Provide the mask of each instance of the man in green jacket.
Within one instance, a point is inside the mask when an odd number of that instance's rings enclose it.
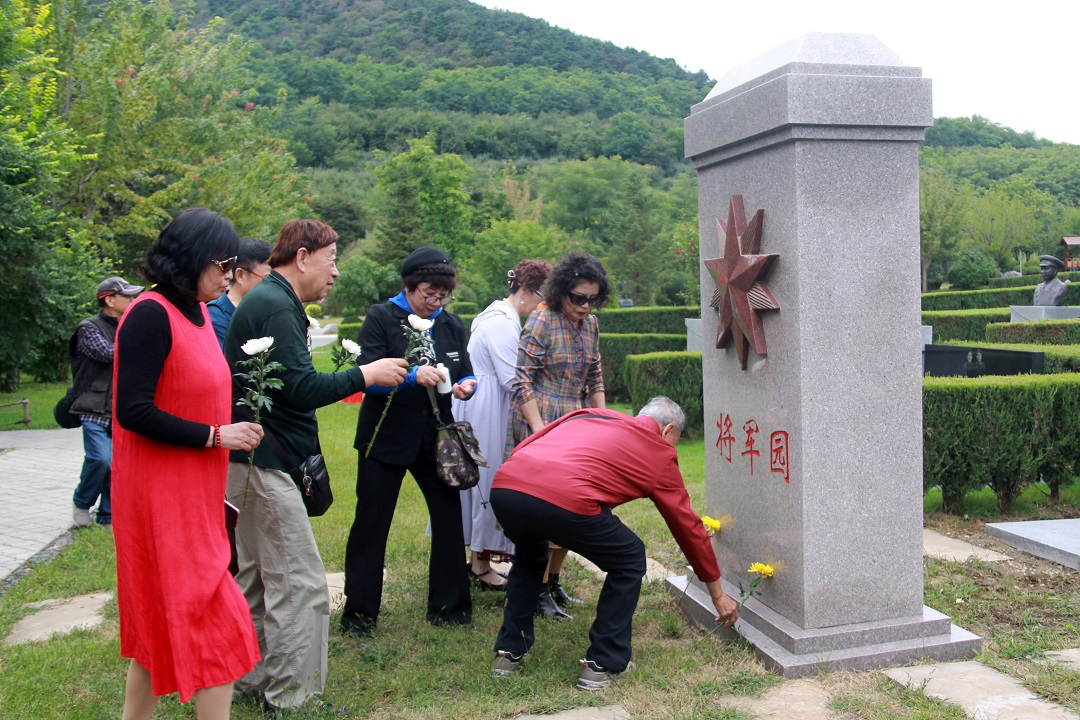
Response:
[[[240,510],[236,531],[239,571],[235,579],[246,596],[259,639],[262,659],[250,673],[235,683],[235,694],[262,697],[266,712],[319,705],[327,674],[329,600],[323,565],[300,494],[288,472],[319,451],[317,409],[362,390],[369,384],[397,386],[408,371],[404,359],[388,358],[338,373],[319,373],[314,370],[308,345],[308,323],[303,304],[324,301],[339,274],[336,265],[336,232],[317,220],[293,220],[283,226],[268,262],[273,272],[247,294],[231,319],[223,350],[231,366],[247,358],[241,346],[251,339],[273,337],[269,358],[285,366],[273,375],[284,382],[282,388],[265,391],[273,406],[260,417],[267,437],[255,451],[250,474],[247,454],[239,451],[231,453],[227,499]],[[247,409],[238,406],[233,417],[250,421]],[[239,397],[244,389],[237,386],[234,394]]]

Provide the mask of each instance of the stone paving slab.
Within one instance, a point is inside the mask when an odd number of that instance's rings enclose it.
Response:
[[[1046,652],[1045,657],[1041,662],[1052,665],[1060,665],[1065,667],[1074,671],[1080,671],[1080,649],[1065,649],[1065,650]]]
[[[923,537],[924,555],[947,560],[963,562],[973,557],[986,562],[998,562],[1012,559],[1007,555],[973,545],[958,539],[952,538],[932,530],[923,528]]]
[[[899,684],[918,690],[925,694],[962,707],[967,714],[977,720],[1080,720],[1079,716],[1057,704],[1042,700],[1029,691],[1017,680],[975,661],[900,668],[884,671],[886,675]]]
[[[25,607],[36,609],[36,612],[23,618],[14,625],[4,644],[11,645],[48,640],[53,634],[66,634],[78,629],[89,629],[101,624],[103,620],[101,610],[114,597],[112,592],[76,596],[68,599],[48,600],[30,604]]]
[[[651,558],[646,557],[646,569],[645,580],[666,580],[671,574],[665,567]],[[595,574],[598,578],[602,579],[606,577],[606,573],[600,569],[593,563],[577,553],[571,552],[567,556],[580,564],[587,570]]]
[[[525,715],[517,716],[514,720],[630,720],[630,715],[623,707],[615,705],[601,707],[579,708],[552,715]]]
[[[838,717],[829,707],[830,699],[819,681],[815,679],[800,679],[785,682],[771,689],[759,697],[747,697],[725,698],[719,703],[724,707],[740,710],[759,720],[827,720]]]
[[[1047,520],[997,523],[988,523],[985,528],[988,535],[1020,550],[1080,571],[1080,519]]]

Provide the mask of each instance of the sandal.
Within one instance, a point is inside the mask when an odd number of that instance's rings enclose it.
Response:
[[[497,577],[501,577],[497,571],[490,569],[482,573],[476,573],[470,568],[469,573],[471,580],[482,590],[501,591],[505,591],[506,587],[506,582],[489,582],[483,578],[493,574]]]

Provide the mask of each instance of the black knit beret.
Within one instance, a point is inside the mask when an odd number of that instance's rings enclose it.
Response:
[[[434,266],[444,263],[451,266],[449,257],[442,251],[436,248],[428,247],[420,247],[407,256],[401,267],[401,276],[405,277],[413,273],[421,267]]]

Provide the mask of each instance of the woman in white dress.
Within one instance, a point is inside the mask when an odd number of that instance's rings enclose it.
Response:
[[[522,316],[528,316],[544,300],[540,290],[553,267],[545,261],[522,260],[508,275],[509,296],[492,303],[472,321],[468,350],[478,382],[474,396],[467,402],[453,400],[453,417],[471,423],[489,467],[480,469],[480,480],[477,486],[461,493],[464,538],[470,547],[470,578],[483,589],[505,590],[505,579],[491,567],[491,560],[507,559],[513,552],[513,545],[505,536],[497,523],[488,501],[493,478],[503,459],[511,395],[516,368]]]

